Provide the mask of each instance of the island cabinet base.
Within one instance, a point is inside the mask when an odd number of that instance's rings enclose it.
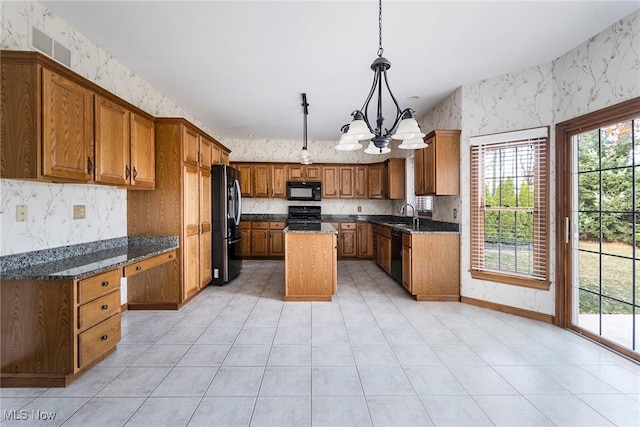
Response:
[[[307,233],[285,232],[285,301],[331,301],[332,295],[336,293],[337,287],[337,244],[336,233]]]

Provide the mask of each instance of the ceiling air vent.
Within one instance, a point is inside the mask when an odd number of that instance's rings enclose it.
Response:
[[[71,67],[71,51],[67,48],[43,32],[33,26],[32,29],[31,46],[50,57],[67,66],[67,67]]]

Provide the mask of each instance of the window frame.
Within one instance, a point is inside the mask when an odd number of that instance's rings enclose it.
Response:
[[[470,137],[470,266],[469,271],[473,279],[483,280],[505,284],[541,290],[549,290],[551,283],[549,277],[550,243],[550,202],[549,198],[550,180],[550,149],[549,126],[510,132]],[[537,274],[528,275],[480,267],[474,260],[483,257],[484,249],[484,213],[487,209],[485,202],[485,183],[484,176],[480,177],[474,170],[479,168],[479,163],[474,160],[474,151],[487,147],[502,145],[506,148],[510,146],[527,146],[527,141],[531,141],[543,148],[537,149],[535,156],[540,156],[539,150],[543,150],[544,158],[542,162],[537,162],[534,193],[544,192],[542,202],[544,211],[537,216],[544,221],[542,228],[543,232],[534,238],[534,249],[539,255],[534,254],[534,258],[542,259],[542,263]],[[480,178],[482,178],[480,194],[474,188],[480,184]],[[533,210],[537,213],[541,207],[536,204]],[[478,241],[483,241],[483,246],[479,248]],[[534,224],[534,231],[540,226]]]

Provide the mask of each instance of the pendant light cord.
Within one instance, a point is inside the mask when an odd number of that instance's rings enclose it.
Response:
[[[383,52],[382,41],[382,0],[379,0],[379,42],[378,57],[382,57]]]

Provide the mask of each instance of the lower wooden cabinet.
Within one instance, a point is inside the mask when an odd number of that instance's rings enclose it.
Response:
[[[375,224],[372,226],[373,240],[373,257],[375,262],[384,270],[389,274],[391,274],[391,228],[383,225]]]
[[[243,221],[241,224],[241,232],[245,240],[245,234],[249,236],[248,242],[243,242],[242,247],[242,256],[246,258],[283,258],[285,252],[283,231],[286,226],[285,221]]]
[[[114,350],[121,337],[120,308],[120,281],[122,269],[118,268],[80,280],[2,280],[0,284],[0,308],[2,329],[0,357],[1,365],[0,385],[4,387],[62,387],[67,385],[81,374]]]
[[[331,301],[332,296],[337,290],[337,242],[335,233],[318,233],[288,232],[285,236],[285,246],[286,250],[285,261],[285,301]]]
[[[342,222],[339,226],[338,256],[339,258],[348,257],[357,257],[357,228],[355,222]]]
[[[413,234],[403,233],[403,286],[419,301],[460,301],[460,261],[459,252],[460,238],[459,234],[437,233],[419,233]]]
[[[242,238],[241,243],[240,241],[239,255],[244,258],[251,256],[251,221],[241,221],[240,226],[240,230]]]
[[[372,229],[372,225],[367,222],[358,222],[356,228],[357,226],[357,243],[356,256],[359,258],[366,258],[370,259],[373,255]]]

